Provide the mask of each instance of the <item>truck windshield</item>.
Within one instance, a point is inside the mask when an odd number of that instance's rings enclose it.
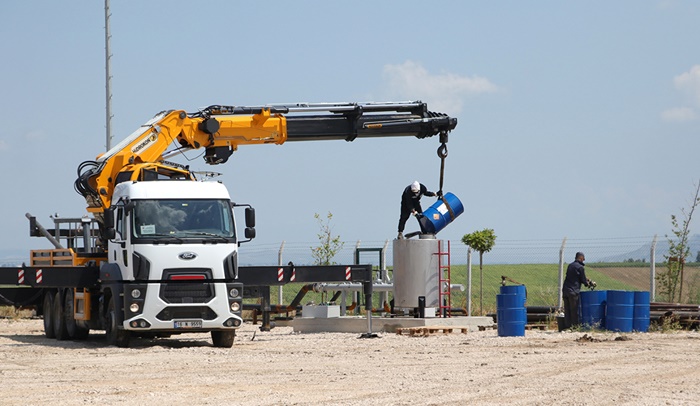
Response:
[[[234,224],[231,209],[228,201],[222,200],[191,199],[187,200],[178,199],[170,200],[134,200],[135,205],[132,213],[133,223],[133,234],[135,238],[146,238],[150,239],[165,238],[220,238],[231,239],[235,238]]]

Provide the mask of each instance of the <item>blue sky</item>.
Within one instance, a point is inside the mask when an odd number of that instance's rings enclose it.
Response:
[[[450,136],[444,188],[461,198],[466,212],[438,236],[458,241],[463,234],[489,227],[503,240],[632,237],[670,234],[670,215],[687,206],[700,176],[700,3],[692,1],[484,2],[469,1],[335,2],[322,1],[256,2],[170,0],[142,2],[111,1],[114,144],[163,109],[193,110],[211,104],[254,105],[285,102],[310,102],[424,100],[432,110],[456,116],[460,123]],[[10,249],[48,247],[44,239],[29,239],[26,211],[48,226],[53,212],[68,217],[84,215],[85,202],[72,188],[78,164],[105,150],[104,2],[100,1],[9,1],[0,4],[0,119],[0,166],[3,192],[0,246]],[[258,215],[258,245],[315,241],[318,230],[313,213],[333,212],[334,233],[346,241],[380,241],[395,238],[401,190],[416,178],[436,191],[439,178],[438,139],[393,138],[241,147],[225,166],[207,167],[196,151],[183,160],[196,169],[220,171],[235,201],[254,204]],[[418,228],[412,219],[406,231]]]

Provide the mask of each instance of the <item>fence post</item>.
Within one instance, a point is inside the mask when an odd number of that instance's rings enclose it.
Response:
[[[378,279],[383,283],[388,283],[388,273],[386,263],[386,251],[388,247],[389,240],[387,239],[382,249],[380,258],[379,269],[379,275]],[[379,307],[383,307],[384,303],[388,303],[389,292],[383,291],[379,293]]]
[[[361,297],[362,297],[360,291],[354,291],[353,296],[354,300],[357,305],[355,309],[355,314],[360,314]],[[354,261],[356,265],[359,264],[359,257],[358,248],[359,250],[361,244],[361,240],[357,240],[355,247],[355,250],[356,260]],[[370,272],[370,280],[372,276]]]
[[[656,272],[655,263],[656,261],[655,256],[655,252],[657,240],[657,235],[655,235],[651,245],[650,252],[650,297],[652,302],[655,301],[655,286]]]
[[[471,247],[468,247],[467,254],[467,293],[466,298],[467,312],[467,316],[472,316],[472,264],[471,257],[472,251]]]
[[[280,248],[278,252],[278,266],[283,266],[283,254],[285,243],[284,239],[281,244]],[[283,304],[283,287],[281,284],[278,288],[278,304]]]
[[[383,247],[381,260],[383,265],[380,275],[381,275],[381,281],[384,283],[388,283],[389,279],[388,278],[388,272],[386,264],[387,264],[386,259],[386,253],[388,249],[389,241],[387,238]]]
[[[558,307],[560,310],[563,306],[562,288],[564,280],[564,253],[567,237],[564,237],[559,253],[559,282],[557,290],[558,290]]]

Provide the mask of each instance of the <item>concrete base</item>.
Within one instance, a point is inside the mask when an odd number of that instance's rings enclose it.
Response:
[[[336,318],[340,317],[340,305],[302,305],[302,318]]]
[[[428,318],[400,318],[372,317],[372,333],[386,332],[395,333],[397,328],[434,326],[445,326],[466,327],[471,331],[478,331],[480,326],[489,327],[494,325],[493,318],[485,316],[474,317]],[[368,323],[366,317],[362,316],[347,316],[349,317],[329,318],[297,318],[290,320],[276,320],[275,325],[280,326],[289,326],[293,327],[294,332],[307,333],[332,332],[357,333],[368,333]]]

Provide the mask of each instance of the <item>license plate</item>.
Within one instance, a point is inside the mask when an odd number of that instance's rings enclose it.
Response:
[[[186,329],[195,328],[202,328],[202,320],[183,320],[179,321],[174,321],[174,328],[182,328]]]

